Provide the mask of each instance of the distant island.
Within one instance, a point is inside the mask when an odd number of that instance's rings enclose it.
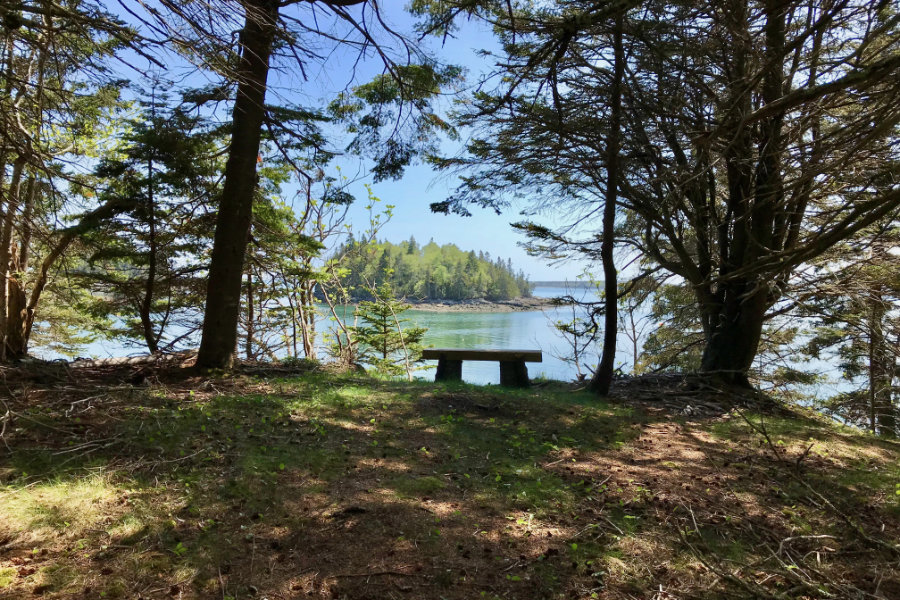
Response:
[[[492,302],[502,302],[531,297],[533,285],[521,270],[516,271],[510,259],[493,258],[486,252],[465,251],[453,244],[438,245],[432,240],[422,247],[412,236],[408,241],[395,244],[387,241],[361,242],[352,239],[337,250],[337,254],[343,256],[347,272],[344,281],[355,301],[370,299],[373,286],[389,283],[397,297],[416,303],[464,303],[471,300],[482,299]]]

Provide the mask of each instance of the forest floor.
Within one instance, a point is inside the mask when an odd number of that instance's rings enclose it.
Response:
[[[137,373],[133,367],[80,369],[58,366],[24,373],[6,369],[0,412],[0,598],[286,599],[293,598],[404,599],[675,598],[900,598],[900,445],[787,409],[758,396],[718,390],[698,380],[659,378],[619,382],[611,399],[603,402],[564,383],[543,382],[524,390],[375,380],[361,375],[266,371],[208,380],[175,370]]]

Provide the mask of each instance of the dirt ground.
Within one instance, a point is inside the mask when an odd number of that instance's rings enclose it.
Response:
[[[787,409],[759,396],[718,389],[698,379],[667,377],[619,381],[610,400],[601,401],[568,384],[543,384],[527,390],[380,381],[363,376],[259,367],[238,376],[208,379],[180,369],[119,365],[76,369],[59,365],[5,373],[0,471],[0,598],[345,598],[349,599],[588,598],[900,598],[900,446]]]

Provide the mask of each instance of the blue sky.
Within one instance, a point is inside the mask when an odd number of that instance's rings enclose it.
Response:
[[[516,268],[521,268],[534,280],[550,280],[575,279],[586,265],[573,261],[551,264],[540,258],[530,256],[518,245],[524,238],[510,228],[510,223],[522,220],[521,207],[510,207],[498,216],[494,211],[471,207],[473,217],[433,214],[428,207],[431,203],[445,199],[458,184],[457,176],[435,172],[429,165],[415,165],[407,169],[402,179],[372,184],[373,193],[385,202],[396,206],[393,218],[381,231],[381,237],[394,242],[407,239],[412,235],[422,244],[432,239],[439,244],[453,243],[465,250],[484,250],[494,257],[511,258]],[[478,53],[483,50],[492,50],[498,47],[491,31],[478,22],[465,22],[447,41],[426,40],[427,50],[442,61],[464,67],[467,72],[466,86],[472,86],[491,69],[491,63]],[[412,25],[411,18],[398,8],[401,3],[390,3],[387,14],[400,30],[408,31]],[[360,204],[350,213],[356,227],[364,227],[369,217]],[[443,151],[450,155],[460,153],[466,134],[463,130],[461,142],[444,141]],[[356,191],[357,197],[364,197],[360,184]],[[553,220],[553,215],[545,215],[544,222]],[[376,63],[373,75],[381,68]]]
[[[453,243],[465,250],[482,250],[494,257],[511,258],[515,267],[523,270],[534,280],[574,279],[584,268],[584,263],[572,262],[550,264],[539,258],[530,256],[518,245],[524,238],[512,230],[509,223],[521,220],[520,207],[511,207],[498,216],[491,210],[473,208],[472,218],[432,214],[428,205],[446,198],[458,183],[455,176],[434,172],[429,166],[419,164],[408,168],[401,180],[373,183],[370,177],[363,177],[349,189],[359,200],[351,210],[349,220],[356,230],[366,229],[369,215],[364,207],[366,194],[363,184],[370,183],[373,191],[384,203],[395,206],[393,219],[380,230],[379,238],[397,242],[413,236],[422,244],[432,239],[439,244]],[[295,63],[281,62],[270,75],[268,101],[287,100],[305,105],[321,105],[352,84],[365,82],[383,70],[382,61],[375,59],[359,61],[355,50],[330,52],[322,64],[309,63],[306,81],[299,74]],[[464,22],[454,36],[443,41],[435,39],[425,41],[427,50],[441,61],[464,67],[468,73],[466,85],[473,86],[492,66],[478,51],[497,48],[492,32],[478,22]],[[401,2],[384,2],[382,6],[387,20],[396,31],[411,33],[413,21],[401,8]],[[180,57],[166,56],[166,63],[175,71],[167,73],[167,77],[184,78],[192,85],[203,85],[205,76],[192,70]],[[355,179],[364,167],[349,159],[341,159],[343,173]],[[459,153],[462,142],[446,140],[441,148],[448,154]],[[553,221],[553,214],[542,217],[542,222]],[[449,109],[451,98],[442,103]]]

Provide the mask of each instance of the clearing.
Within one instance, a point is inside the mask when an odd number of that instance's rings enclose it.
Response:
[[[56,371],[6,372],[0,466],[0,598],[267,598],[429,599],[646,598],[900,598],[900,445],[776,406],[673,378],[619,383],[609,404],[562,383],[543,383],[526,390],[382,381],[358,375],[267,373],[204,380],[171,369],[135,378],[127,366],[95,372],[60,367]]]

